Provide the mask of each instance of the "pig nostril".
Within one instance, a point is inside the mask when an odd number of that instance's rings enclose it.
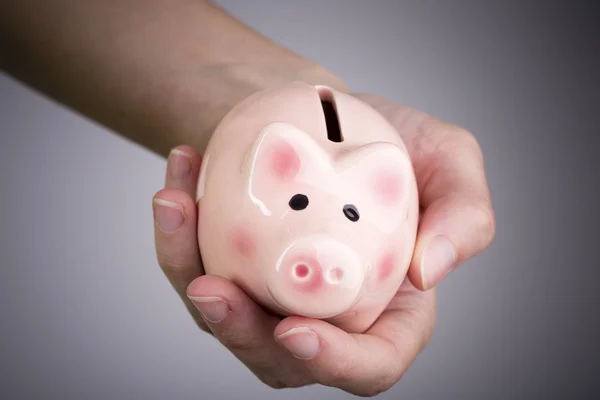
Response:
[[[307,265],[303,264],[300,264],[295,267],[295,276],[298,278],[306,278],[309,274],[310,271]]]
[[[343,272],[341,268],[333,268],[330,272],[329,274],[331,281],[336,282],[338,282],[342,280],[343,276]]]

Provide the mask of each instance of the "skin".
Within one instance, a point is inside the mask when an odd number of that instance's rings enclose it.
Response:
[[[207,1],[193,0],[116,0],[99,2],[62,0],[6,0],[0,3],[0,67],[11,76],[143,147],[168,159],[165,187],[153,197],[157,259],[166,276],[201,329],[212,334],[263,382],[273,388],[298,387],[318,383],[361,396],[372,396],[392,388],[432,338],[436,313],[435,287],[452,270],[489,246],[495,234],[495,221],[480,148],[474,136],[466,130],[376,95],[354,93],[389,119],[404,140],[414,165],[420,197],[421,217],[413,260],[404,284],[375,324],[363,335],[348,334],[324,322],[300,317],[278,318],[268,314],[230,281],[203,274],[197,239],[197,210],[194,201],[202,154],[217,123],[235,104],[256,91],[293,81],[328,85],[345,92],[350,92],[342,80],[323,67],[272,42]],[[424,255],[428,245],[440,234],[452,244],[454,257],[441,264]],[[289,352],[302,339],[311,339],[318,345],[310,356]]]
[[[374,107],[392,123],[400,133],[414,162],[421,204],[421,219],[415,252],[406,280],[379,319],[363,334],[349,334],[322,321],[299,317],[279,318],[268,314],[235,285],[220,277],[203,275],[200,255],[196,244],[197,212],[193,199],[202,155],[189,146],[178,146],[169,158],[164,189],[153,198],[171,209],[170,217],[179,221],[179,225],[168,232],[162,230],[160,221],[156,221],[155,236],[159,261],[167,276],[178,277],[171,280],[185,302],[199,308],[191,311],[200,328],[213,334],[223,344],[263,382],[274,388],[299,387],[316,383],[337,388],[359,396],[373,396],[388,390],[398,382],[430,340],[434,331],[436,312],[436,296],[434,286],[453,268],[482,251],[491,243],[496,230],[484,172],[481,150],[471,134],[459,127],[446,123],[424,113],[375,95],[355,94]],[[429,275],[422,272],[422,254],[426,243],[439,234],[449,237],[457,247],[457,261],[447,270],[432,276],[431,282],[423,278]],[[295,330],[300,333],[309,333],[318,337],[319,349],[310,359],[299,359],[285,350],[286,333]],[[202,303],[199,299],[220,300],[227,304],[226,318],[213,322],[202,316]],[[184,158],[191,166],[187,175],[174,176],[171,169]]]
[[[107,0],[103,1],[41,0],[3,0],[0,4],[0,68],[31,87],[103,125],[112,131],[164,157],[176,145],[187,144],[203,152],[216,125],[235,104],[256,91],[296,80],[313,84],[324,83],[342,91],[348,90],[342,80],[320,65],[276,44],[240,22],[207,0]]]

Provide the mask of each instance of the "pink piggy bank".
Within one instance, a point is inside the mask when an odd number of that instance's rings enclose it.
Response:
[[[215,130],[204,156],[198,184],[198,236],[205,272],[227,278],[239,286],[260,305],[281,316],[297,315],[325,320],[349,332],[363,332],[376,320],[398,290],[406,275],[415,243],[418,218],[418,195],[412,164],[402,140],[392,126],[371,107],[355,98],[327,87],[296,82],[252,95],[232,109]]]

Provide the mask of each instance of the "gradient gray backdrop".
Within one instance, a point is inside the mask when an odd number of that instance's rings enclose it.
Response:
[[[229,1],[217,2],[233,14],[275,40],[337,72],[354,90],[384,95],[463,126],[473,132],[482,144],[497,217],[498,236],[488,251],[465,264],[439,287],[439,320],[433,340],[406,375],[383,399],[539,399],[552,394],[584,399],[600,396],[598,261],[598,188],[600,171],[597,159],[600,108],[597,16],[592,7],[548,2],[420,1]],[[319,387],[277,391],[264,386],[211,337],[198,331],[157,265],[154,252],[151,198],[163,183],[165,161],[43,97],[6,76],[0,76],[0,236],[0,399],[9,399],[319,399],[344,399],[353,397],[339,390]]]

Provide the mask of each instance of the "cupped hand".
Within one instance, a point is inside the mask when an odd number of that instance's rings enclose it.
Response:
[[[412,160],[416,177],[421,213],[416,245],[408,275],[413,284],[423,291],[435,286],[458,265],[480,253],[490,245],[495,235],[495,218],[485,172],[483,155],[479,144],[473,135],[461,127],[442,121],[423,112],[398,104],[383,97],[369,94],[354,94],[355,97],[372,106],[390,122],[402,137]]]
[[[372,95],[355,95],[382,113],[400,132],[413,159],[421,201],[421,218],[415,254],[406,280],[379,319],[364,334],[349,334],[323,321],[300,317],[279,318],[265,311],[234,284],[220,277],[204,275],[197,240],[197,211],[195,201],[196,185],[201,162],[201,155],[189,146],[178,146],[169,155],[165,188],[154,196],[155,240],[159,264],[200,328],[212,334],[264,383],[275,388],[300,387],[316,383],[337,388],[359,396],[373,396],[389,389],[400,379],[430,340],[435,323],[436,309],[435,285],[456,265],[483,250],[491,241],[494,234],[494,223],[480,150],[474,138],[464,130],[442,122],[424,114]]]

